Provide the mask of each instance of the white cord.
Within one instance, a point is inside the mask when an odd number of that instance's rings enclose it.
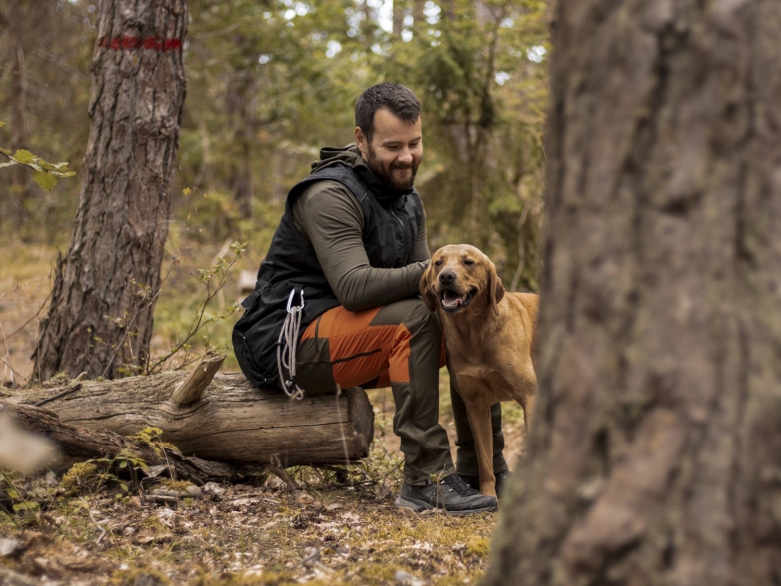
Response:
[[[297,306],[291,305],[296,291],[294,287],[289,295],[287,306],[287,315],[278,339],[277,352],[278,371],[284,392],[292,399],[301,400],[304,396],[304,391],[298,385],[296,381],[296,358],[297,344],[304,305],[304,295],[303,288],[300,292],[301,303]],[[284,368],[288,371],[290,378],[286,379],[284,373]]]

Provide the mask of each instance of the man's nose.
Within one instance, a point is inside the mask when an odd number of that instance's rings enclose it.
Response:
[[[438,279],[441,284],[445,285],[449,285],[453,283],[456,279],[456,275],[454,271],[450,270],[444,270],[439,274]]]
[[[404,164],[411,164],[413,161],[413,157],[411,152],[409,149],[405,149],[398,155],[398,162]]]

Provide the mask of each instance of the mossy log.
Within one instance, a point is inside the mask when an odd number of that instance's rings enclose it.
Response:
[[[339,395],[308,397],[294,402],[280,392],[266,391],[254,388],[242,374],[214,373],[223,357],[207,357],[192,373],[173,372],[101,382],[84,381],[30,390],[7,397],[7,402],[18,405],[44,406],[56,414],[62,423],[85,428],[106,430],[130,437],[147,426],[162,429],[162,441],[175,445],[183,455],[236,464],[270,464],[277,465],[350,463],[367,456],[373,436],[373,409],[364,390],[358,388],[345,390]]]

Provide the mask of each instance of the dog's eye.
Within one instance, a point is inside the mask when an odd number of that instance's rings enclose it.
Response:
[[[470,265],[470,266],[475,264],[474,260],[466,259],[463,261],[465,265]]]
[[[434,262],[435,266],[441,266],[443,261],[440,259]]]

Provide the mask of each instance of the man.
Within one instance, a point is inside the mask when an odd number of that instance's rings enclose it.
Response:
[[[292,396],[334,393],[337,386],[373,388],[391,386],[395,402],[394,431],[400,438],[405,459],[404,482],[396,504],[416,510],[442,508],[455,515],[497,510],[496,498],[481,495],[460,478],[452,463],[447,435],[438,422],[438,371],[444,363],[441,322],[418,298],[419,280],[430,259],[423,206],[413,184],[423,151],[420,104],[412,91],[398,83],[381,83],[363,92],[356,105],[355,144],[342,148],[323,148],[311,174],[289,191],[283,216],[266,257],[260,267],[255,291],[242,303],[247,311],[234,328],[233,345],[243,372],[255,385],[280,387]],[[473,443],[462,401],[452,390],[460,450],[464,452],[465,472],[478,477]],[[501,425],[498,421],[496,471],[508,470],[501,454]]]

